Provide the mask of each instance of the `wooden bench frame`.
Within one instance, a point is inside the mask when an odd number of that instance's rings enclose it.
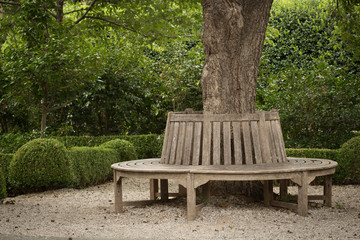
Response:
[[[123,211],[123,207],[129,205],[147,204],[155,201],[159,196],[162,201],[168,200],[170,196],[187,195],[187,219],[190,221],[195,219],[203,204],[196,205],[196,189],[202,185],[203,195],[206,200],[210,197],[209,181],[248,181],[261,180],[264,185],[264,205],[269,206],[283,207],[297,211],[299,215],[306,216],[308,212],[308,200],[322,200],[326,206],[331,206],[332,186],[332,174],[334,174],[337,163],[332,160],[291,158],[286,157],[285,146],[283,140],[278,112],[257,112],[253,114],[231,115],[204,115],[190,111],[183,113],[169,113],[161,159],[146,159],[117,163],[112,165],[114,173],[115,210],[117,214]],[[123,202],[122,197],[122,181],[123,177],[136,177],[150,179],[150,200]],[[324,176],[324,194],[317,196],[308,196],[308,186],[317,176]],[[286,202],[288,179],[298,185],[298,194],[297,203]],[[168,179],[172,179],[179,183],[179,193],[172,194],[168,192]],[[280,201],[273,198],[273,180],[280,180]]]

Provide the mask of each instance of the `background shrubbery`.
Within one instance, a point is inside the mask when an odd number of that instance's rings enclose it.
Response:
[[[92,185],[100,184],[112,179],[113,174],[110,166],[114,163],[124,161],[135,159],[137,155],[135,148],[132,143],[122,139],[116,139],[103,143],[102,146],[88,147],[83,146],[67,148],[58,139],[51,139],[42,138],[32,140],[20,147],[15,154],[0,154],[0,165],[1,179],[0,183],[5,186],[10,194],[16,194],[37,191],[66,187],[71,187],[80,188]]]

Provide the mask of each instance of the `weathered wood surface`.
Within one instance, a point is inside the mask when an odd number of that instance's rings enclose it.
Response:
[[[286,153],[280,123],[279,115],[277,111],[267,112],[258,111],[252,114],[225,114],[177,113],[169,112],[161,159],[161,163],[167,164],[186,165],[229,165],[273,163],[281,163],[286,161]]]
[[[306,216],[308,211],[308,201],[312,199],[324,201],[325,206],[331,206],[332,185],[331,176],[335,171],[337,163],[331,160],[321,159],[288,158],[286,155],[285,146],[281,129],[279,115],[277,111],[267,112],[259,111],[253,114],[205,114],[188,110],[183,113],[169,113],[167,123],[161,159],[143,159],[113,164],[114,176],[115,208],[117,212],[122,212],[124,206],[128,205],[150,203],[160,197],[162,201],[168,200],[173,194],[168,192],[168,179],[173,179],[180,184],[179,193],[174,195],[187,195],[187,220],[194,220],[199,210],[203,205],[196,205],[196,188],[203,185],[203,194],[207,199],[210,195],[209,181],[223,180],[228,181],[247,181],[260,180],[264,182],[264,202],[266,206],[277,206],[296,210],[301,216]],[[122,202],[122,181],[123,177],[138,177],[150,179],[150,200],[138,202]],[[298,185],[298,191],[297,204],[274,200],[272,180],[280,180],[280,200],[286,199],[288,179],[292,181]],[[322,196],[308,196],[308,185],[318,176],[325,176],[324,191]]]
[[[338,164],[335,161],[323,159],[314,159],[294,158],[288,157],[288,161],[284,163],[272,164],[268,164],[236,165],[222,165],[218,166],[210,165],[199,165],[195,166],[183,165],[160,164],[160,159],[144,159],[117,163],[110,166],[115,170],[124,172],[153,173],[192,173],[217,174],[226,174],[245,175],[258,174],[281,173],[297,173],[307,171],[317,171],[335,169]]]

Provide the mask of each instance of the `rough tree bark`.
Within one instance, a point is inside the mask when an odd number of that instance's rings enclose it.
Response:
[[[264,43],[265,35],[272,4],[273,0],[203,0],[203,26],[202,39],[206,58],[201,81],[202,85],[203,105],[205,113],[225,114],[236,113],[250,113],[255,112],[255,103],[258,68]],[[254,198],[258,199],[262,197],[262,188],[260,183],[246,182],[226,183],[222,182],[220,183],[212,184],[212,188],[217,193],[245,194]]]
[[[202,39],[206,58],[202,76],[203,100],[204,111],[214,113],[243,113],[255,111],[255,102],[257,77],[260,58],[262,52],[267,24],[269,18],[272,0],[203,0],[203,26]]]

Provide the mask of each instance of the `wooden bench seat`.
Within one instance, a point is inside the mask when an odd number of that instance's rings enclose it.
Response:
[[[194,220],[199,210],[203,205],[196,205],[196,188],[202,186],[205,199],[210,197],[209,181],[244,181],[261,180],[264,185],[264,202],[266,206],[274,206],[283,207],[295,210],[302,216],[306,216],[308,211],[308,200],[323,200],[325,205],[331,206],[331,198],[332,174],[334,174],[337,163],[331,160],[315,159],[287,158],[279,118],[278,112],[257,112],[253,114],[225,115],[208,115],[187,111],[183,113],[169,113],[165,134],[162,155],[160,159],[144,159],[113,164],[115,189],[115,209],[117,213],[124,211],[122,206],[137,204],[148,203],[149,201],[129,202],[122,201],[122,177],[137,177],[150,179],[150,202],[155,200],[159,197],[163,200],[167,200],[171,196],[178,195],[168,193],[168,179],[172,179],[180,184],[179,194],[187,196],[187,220]],[[290,180],[298,185],[298,195],[297,204],[273,199],[273,180],[280,180],[280,199],[285,200],[287,193],[287,181]],[[308,185],[318,176],[324,176],[324,194],[319,196],[308,196]]]

